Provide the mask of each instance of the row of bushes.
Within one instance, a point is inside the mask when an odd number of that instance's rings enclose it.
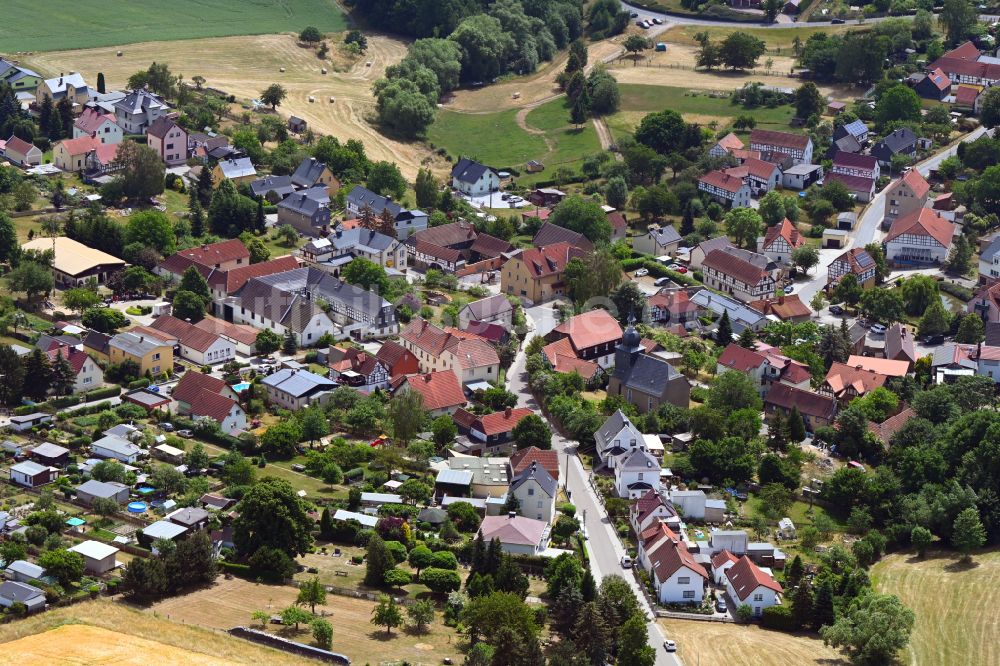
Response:
[[[958,298],[964,302],[970,302],[974,297],[974,292],[970,289],[959,284],[942,280],[938,284],[940,291],[944,292]]]
[[[54,413],[60,409],[81,404],[118,396],[122,392],[119,386],[114,386],[95,389],[85,393],[55,397],[45,402],[20,406],[14,409],[14,415],[25,415],[37,412],[47,412]],[[87,413],[82,410],[77,410],[77,413]]]

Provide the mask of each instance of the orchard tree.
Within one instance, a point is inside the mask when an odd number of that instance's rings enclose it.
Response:
[[[760,236],[763,225],[763,221],[759,213],[751,208],[735,208],[726,215],[725,222],[728,233],[733,236],[739,246],[748,248]]]
[[[273,83],[260,93],[260,99],[262,103],[270,105],[273,112],[284,101],[287,96],[287,92],[284,87],[277,83]]]
[[[634,65],[636,65],[638,60],[638,55],[643,51],[647,50],[652,47],[650,40],[639,34],[629,34],[623,43],[623,46],[628,53],[633,54]]]
[[[396,603],[394,598],[388,595],[380,595],[377,607],[373,609],[371,623],[377,626],[385,626],[387,635],[391,637],[393,628],[402,624],[402,615]]]
[[[266,547],[274,548],[292,557],[304,554],[312,544],[312,530],[315,522],[309,515],[305,504],[286,480],[268,477],[260,480],[252,485],[238,504],[239,515],[234,522],[234,540],[237,552],[245,556],[255,553],[258,549]]]

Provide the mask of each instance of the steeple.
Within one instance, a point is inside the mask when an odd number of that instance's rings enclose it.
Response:
[[[622,341],[616,349],[615,358],[616,366],[624,368],[631,365],[642,351],[641,337],[635,326],[634,311],[630,313],[629,317]]]

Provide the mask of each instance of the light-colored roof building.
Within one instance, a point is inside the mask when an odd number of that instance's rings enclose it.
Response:
[[[23,244],[22,249],[43,252],[49,250],[54,250],[53,270],[57,281],[60,285],[73,287],[82,285],[88,278],[96,278],[100,285],[113,273],[125,267],[127,262],[102,251],[94,249],[67,237],[61,236],[53,238],[36,238]]]

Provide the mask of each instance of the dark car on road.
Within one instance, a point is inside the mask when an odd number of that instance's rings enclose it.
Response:
[[[843,315],[844,311],[843,307],[839,305],[831,305],[829,309],[830,313],[834,315]]]
[[[924,337],[924,343],[927,345],[939,345],[943,344],[945,340],[945,336],[942,334],[938,334]]]

